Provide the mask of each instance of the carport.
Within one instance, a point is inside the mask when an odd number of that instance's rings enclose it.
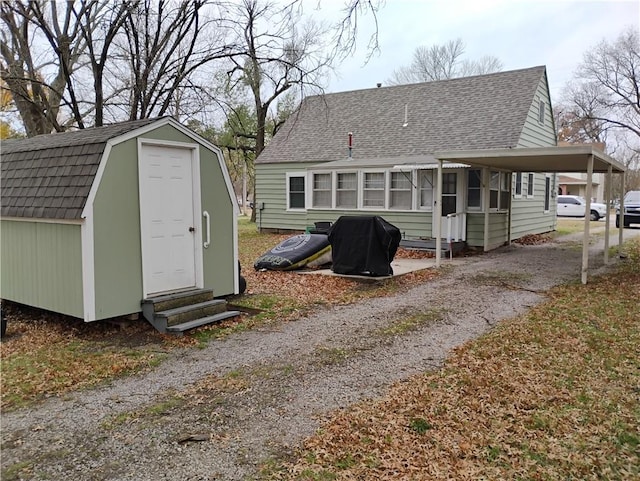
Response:
[[[586,212],[590,212],[593,173],[606,173],[605,204],[610,205],[612,194],[612,178],[614,173],[621,176],[621,185],[624,186],[625,166],[590,145],[580,145],[578,146],[480,150],[464,151],[449,151],[435,152],[434,157],[438,160],[437,177],[437,194],[434,212],[437,220],[435,224],[436,252],[436,267],[441,265],[442,243],[441,220],[443,166],[449,163],[462,163],[474,167],[498,169],[507,172],[526,172],[549,173],[571,172],[587,174],[586,197]],[[590,219],[585,215],[582,254],[581,280],[584,285],[587,281]],[[604,263],[608,263],[610,208],[606,212]],[[485,208],[484,230],[485,240],[489,238],[489,209]],[[489,190],[484,188],[484,205],[488,205]],[[623,240],[623,228],[619,228],[619,250]],[[621,208],[622,213],[624,208],[623,202],[624,192],[620,192]],[[511,203],[508,210],[511,217]]]

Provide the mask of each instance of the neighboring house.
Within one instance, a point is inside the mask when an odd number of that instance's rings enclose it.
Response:
[[[457,79],[344,92],[306,98],[256,160],[256,191],[257,221],[260,229],[301,231],[318,221],[334,221],[342,215],[379,215],[399,228],[405,239],[429,239],[435,231],[433,209],[437,197],[436,186],[437,159],[433,154],[440,151],[473,151],[483,149],[513,149],[556,146],[556,139],[545,66]],[[441,236],[446,237],[449,221],[452,237],[465,240],[469,246],[491,249],[524,235],[555,230],[556,175],[536,172],[505,170],[459,163],[444,163]]]
[[[107,126],[2,142],[1,298],[91,321],[141,312],[141,300],[177,291],[212,290],[215,297],[237,293],[239,282],[237,247],[237,204],[221,152],[207,141],[174,120],[166,118],[126,122]]]
[[[559,195],[573,195],[585,197],[586,193],[586,187],[587,183],[586,174],[574,173],[570,175],[564,174],[560,174],[558,178],[558,183],[559,187],[558,192]],[[592,200],[600,203],[604,202],[604,174],[593,174],[592,187]]]
[[[558,194],[563,195],[573,195],[585,197],[586,193],[587,177],[587,173],[560,173],[558,181],[559,187]],[[605,174],[593,174],[592,181],[592,201],[603,203],[605,199]],[[596,142],[589,144],[578,144],[566,142],[558,142],[558,147],[566,147],[578,145],[591,145],[604,153],[606,145],[600,142]]]

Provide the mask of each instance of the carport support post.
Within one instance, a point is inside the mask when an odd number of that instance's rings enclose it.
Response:
[[[625,184],[625,174],[624,170],[621,174],[620,200],[619,205],[619,228],[618,235],[619,233],[618,250],[618,257],[621,258],[622,254],[623,235],[624,225],[624,206]]]
[[[593,176],[594,156],[591,154],[588,159],[587,170],[587,181],[585,194],[586,202],[584,224],[583,249],[582,254],[582,265],[581,280],[583,284],[587,283],[588,262],[589,250],[589,234],[591,211],[592,182]]]
[[[606,207],[605,222],[605,229],[604,252],[604,265],[608,264],[609,260],[609,251],[610,219],[611,202],[612,194],[612,174],[613,166],[609,164],[607,173],[606,177],[605,190],[605,203]]]
[[[436,196],[433,213],[435,221],[436,255],[436,266],[438,269],[441,265],[442,242],[441,227],[442,209],[441,205],[442,203],[443,165],[443,160],[438,159],[436,186],[437,193]]]

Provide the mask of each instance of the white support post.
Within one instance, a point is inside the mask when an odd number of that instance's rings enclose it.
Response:
[[[437,193],[434,205],[433,213],[435,221],[436,256],[436,266],[438,269],[441,265],[442,241],[441,225],[442,215],[442,195],[443,173],[443,160],[438,159],[437,177],[436,184]]]
[[[605,229],[604,252],[604,264],[607,265],[609,261],[609,247],[610,225],[610,216],[612,193],[612,176],[613,166],[609,163],[605,184],[605,204],[607,208],[605,216]]]
[[[489,250],[490,234],[489,236],[490,204],[490,184],[491,180],[490,175],[490,170],[487,168],[483,168],[482,175],[483,180],[482,184],[484,216],[484,229],[483,248],[484,252],[488,252]]]
[[[624,206],[625,184],[625,172],[621,172],[621,177],[620,200],[619,207],[619,211],[620,215],[619,220],[619,228],[618,235],[619,233],[618,246],[618,257],[620,258],[622,255],[623,233],[624,227]]]
[[[589,246],[589,235],[591,211],[591,203],[592,189],[593,173],[594,157],[593,154],[589,156],[587,168],[587,182],[585,195],[586,199],[583,244],[582,257],[582,265],[581,280],[583,284],[587,284]]]

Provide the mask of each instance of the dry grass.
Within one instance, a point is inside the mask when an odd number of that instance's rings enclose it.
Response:
[[[640,478],[640,241],[630,246],[630,261],[616,274],[593,279],[589,285],[569,285],[552,290],[550,301],[531,310],[527,315],[504,322],[487,335],[456,349],[442,370],[418,376],[395,386],[384,399],[359,404],[335,415],[318,434],[307,441],[298,461],[287,465],[272,477],[283,480],[367,480],[371,479],[438,480],[518,479],[525,480],[588,479],[627,480]]]
[[[437,274],[434,270],[416,272],[380,285],[365,285],[342,278],[299,274],[295,272],[258,272],[253,269],[253,261],[289,235],[258,234],[255,224],[242,217],[239,232],[239,248],[242,271],[248,282],[248,292],[229,301],[260,311],[257,315],[240,317],[190,332],[182,338],[160,335],[146,322],[140,321],[118,326],[102,322],[86,323],[70,317],[7,303],[8,322],[7,337],[0,345],[0,357],[2,364],[0,407],[4,410],[17,408],[52,395],[59,395],[73,390],[91,387],[114,378],[157,366],[169,351],[178,346],[204,346],[208,340],[265,323],[292,320],[323,304],[350,303],[362,298],[388,294],[404,286],[426,281]],[[409,253],[399,255],[419,255]]]

